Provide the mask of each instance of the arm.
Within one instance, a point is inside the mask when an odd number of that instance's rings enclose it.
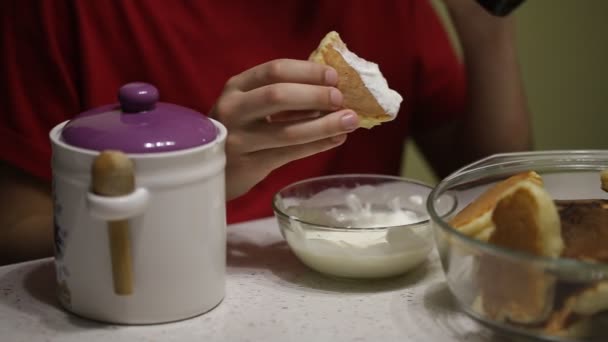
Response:
[[[53,239],[52,226],[52,206],[50,192],[50,184],[35,179],[5,164],[0,163],[0,215],[0,265],[49,256],[53,253],[52,243]]]
[[[522,84],[515,46],[515,25],[512,17],[502,18],[491,16],[472,0],[443,0],[447,5],[462,46],[467,82],[468,94],[467,111],[459,122],[449,125],[445,125],[425,134],[416,137],[419,146],[437,173],[442,177],[466,163],[491,154],[503,152],[527,150],[531,148],[531,131],[527,106]]]
[[[77,90],[77,53],[78,49],[69,2],[45,2],[29,0],[0,1],[0,76],[0,170],[0,265],[53,255],[53,228],[49,161],[51,153],[47,133],[54,125],[67,119],[71,114],[80,112],[80,101]]]

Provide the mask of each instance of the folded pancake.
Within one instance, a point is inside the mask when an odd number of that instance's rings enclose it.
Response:
[[[478,276],[483,313],[496,320],[530,324],[541,322],[547,318],[553,307],[555,277],[546,273],[543,269],[526,261],[510,260],[501,256],[481,255]],[[511,190],[498,201],[491,217],[494,228],[488,239],[488,243],[537,256],[556,257],[560,256],[564,247],[562,238],[559,214],[551,196],[533,178],[520,180],[511,186]]]
[[[390,89],[377,64],[359,57],[348,49],[337,32],[333,31],[327,34],[320,43],[317,49],[310,55],[309,60],[334,67],[338,74],[338,82],[337,87],[342,93],[344,97],[344,107],[354,110],[360,118],[360,127],[370,128],[385,122],[395,119],[403,99],[396,91]]]
[[[516,189],[517,185],[524,181],[529,181],[541,185],[543,184],[541,177],[535,171],[529,171],[514,175],[494,185],[469,204],[453,218],[449,222],[452,227],[469,236],[478,238],[480,240],[487,241],[494,228],[494,224],[492,221],[492,214],[495,207],[499,200]]]

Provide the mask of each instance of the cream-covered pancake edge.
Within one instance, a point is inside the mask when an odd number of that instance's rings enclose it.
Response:
[[[344,107],[354,110],[359,115],[361,127],[370,128],[385,122],[393,120],[397,117],[403,98],[399,93],[389,87],[386,79],[381,72],[378,64],[365,60],[349,50],[336,31],[330,31],[321,41],[316,50],[310,55],[309,60],[331,66],[338,72],[338,87],[344,95]]]

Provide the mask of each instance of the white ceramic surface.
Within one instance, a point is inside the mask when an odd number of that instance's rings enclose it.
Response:
[[[128,155],[135,165],[136,192],[131,195],[109,199],[92,195],[89,191],[91,165],[97,152],[73,147],[66,144],[59,138],[63,123],[55,127],[50,134],[53,150],[52,166],[55,222],[56,270],[60,301],[66,309],[81,316],[102,321],[126,324],[143,324],[173,321],[192,317],[212,309],[223,299],[225,290],[226,238],[224,172],[225,163],[224,144],[227,130],[219,123],[214,121],[220,132],[216,140],[200,147],[174,152]],[[129,219],[134,281],[134,290],[132,295],[115,295],[113,288],[110,252],[106,219],[125,218]]]

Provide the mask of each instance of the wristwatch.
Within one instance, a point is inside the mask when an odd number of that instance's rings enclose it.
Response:
[[[496,16],[506,16],[516,9],[520,5],[526,0],[475,0],[490,13]]]

